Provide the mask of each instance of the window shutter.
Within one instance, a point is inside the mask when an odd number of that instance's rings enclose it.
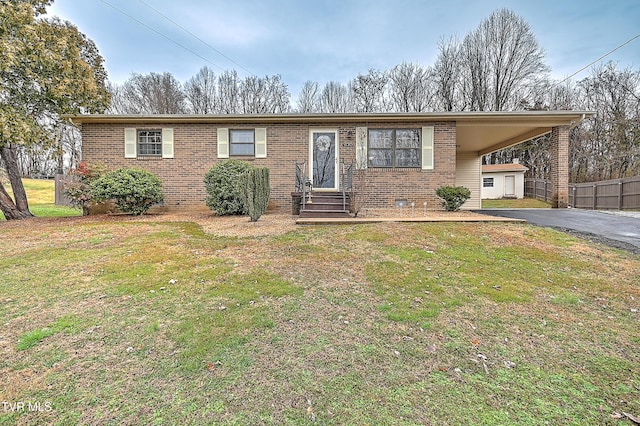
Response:
[[[162,158],[174,158],[174,132],[172,128],[166,128],[162,130]]]
[[[229,132],[228,128],[218,128],[217,133],[217,158],[229,158]]]
[[[124,158],[137,158],[137,132],[135,128],[124,128]]]
[[[356,169],[367,169],[368,165],[367,150],[367,127],[356,127]]]
[[[431,127],[422,127],[422,170],[434,170],[434,127],[430,126]]]
[[[255,128],[255,158],[267,158],[267,128]]]

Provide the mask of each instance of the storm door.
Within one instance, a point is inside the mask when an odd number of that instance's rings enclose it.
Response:
[[[310,164],[311,162],[310,172],[314,190],[338,190],[338,131],[333,129],[329,130],[326,129],[310,130]]]

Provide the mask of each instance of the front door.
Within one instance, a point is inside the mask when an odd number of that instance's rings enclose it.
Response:
[[[511,175],[507,175],[506,177],[505,175],[505,196],[510,197],[516,196],[515,191],[515,176]]]
[[[338,173],[338,131],[334,129],[318,129],[310,131],[310,164],[313,166],[309,169],[310,174],[309,178],[313,180],[313,190],[338,190],[338,182],[339,178]]]

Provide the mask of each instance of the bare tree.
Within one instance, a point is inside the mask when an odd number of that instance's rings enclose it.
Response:
[[[347,87],[338,82],[330,81],[323,88],[320,99],[321,106],[320,111],[327,113],[344,113],[352,111],[350,93]]]
[[[242,108],[242,113],[248,114],[283,113],[289,111],[289,94],[287,86],[282,82],[281,77],[276,75],[263,78],[252,76],[246,78],[240,85],[240,96]]]
[[[297,104],[297,111],[301,113],[315,113],[321,111],[321,94],[319,85],[317,82],[307,81],[303,86],[298,97]]]
[[[500,111],[512,108],[521,100],[513,98],[519,88],[530,83],[535,78],[549,69],[543,62],[545,53],[539,45],[528,24],[524,20],[509,9],[499,9],[483,21],[477,29],[466,36],[461,47],[462,59],[470,80],[466,93],[471,109],[480,111],[487,110]]]
[[[462,94],[462,83],[461,79],[462,73],[461,49],[459,41],[454,36],[447,40],[441,40],[439,44],[439,54],[432,70],[432,76],[436,88],[435,99],[437,108],[444,111],[461,111],[465,109]]]
[[[609,179],[624,177],[640,173],[640,73],[627,69],[618,71],[612,62],[605,65],[593,68],[591,76],[580,81],[578,85],[581,90],[585,109],[596,111],[596,119],[591,121],[586,143],[590,148],[590,157],[583,160],[592,162],[589,166],[584,166],[585,174],[584,179],[591,180]]]
[[[267,110],[266,88],[265,81],[259,77],[249,76],[240,85],[240,96],[242,108],[241,112],[245,114],[252,114],[265,113]]]
[[[217,112],[225,114],[235,114],[240,112],[239,87],[238,77],[236,71],[225,71],[218,77]]]
[[[384,110],[385,102],[384,96],[385,92],[385,88],[388,82],[388,77],[385,72],[378,71],[371,68],[366,75],[359,74],[351,83],[351,91],[353,94],[353,100],[356,112],[380,112]]]
[[[210,114],[214,112],[216,107],[216,78],[215,74],[211,68],[205,66],[199,70],[197,74],[189,79],[184,86],[185,95],[189,105],[190,112],[196,114]]]
[[[388,86],[390,106],[391,110],[399,112],[421,112],[427,110],[431,106],[433,95],[429,82],[427,70],[415,64],[403,63],[393,68],[388,74],[389,78],[389,82]]]
[[[518,109],[531,110],[569,110],[577,108],[579,103],[578,92],[573,82],[569,81],[560,83],[546,78],[539,78],[532,81],[530,86],[521,88],[516,94],[515,98],[521,99],[518,105]]]
[[[124,95],[123,85],[121,85],[107,81],[106,85],[107,89],[111,95],[110,108],[109,106],[108,112],[112,114],[126,114],[129,109],[127,101]]]
[[[267,90],[267,112],[275,114],[280,113],[287,113],[290,109],[290,93],[287,85],[282,80],[281,75],[273,75],[265,77]]]
[[[56,129],[56,138],[58,146],[58,154],[61,156],[58,158],[57,171],[66,171],[76,169],[81,160],[81,146],[82,144],[80,131],[77,127],[65,122],[60,124]]]
[[[117,107],[121,113],[132,114],[177,114],[186,112],[185,96],[180,83],[171,73],[166,72],[162,74],[152,73],[146,75],[134,74],[121,86],[118,89],[117,98],[118,96]]]
[[[489,106],[489,94],[490,74],[488,56],[488,48],[482,37],[482,32],[475,32],[466,36],[460,50],[462,62],[463,60],[462,79],[463,83],[462,90],[466,105],[473,111],[482,111],[491,109]]]

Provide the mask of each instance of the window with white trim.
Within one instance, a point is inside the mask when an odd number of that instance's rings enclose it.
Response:
[[[141,158],[160,158],[167,159],[174,158],[174,133],[173,128],[151,129],[124,128],[124,158],[130,159]]]
[[[369,129],[367,153],[369,167],[388,167],[421,168],[421,134],[420,129]]]
[[[483,187],[487,188],[491,188],[494,187],[494,178],[483,178]]]
[[[230,156],[254,156],[255,150],[255,131],[252,129],[235,130],[231,129],[229,131],[229,140]]]
[[[155,156],[159,157],[162,156],[162,131],[154,129],[155,130],[138,130],[137,135],[137,152],[138,156]]]
[[[267,128],[243,129],[239,129],[217,128],[217,158],[223,159],[232,156],[253,156],[256,158],[267,158]]]

